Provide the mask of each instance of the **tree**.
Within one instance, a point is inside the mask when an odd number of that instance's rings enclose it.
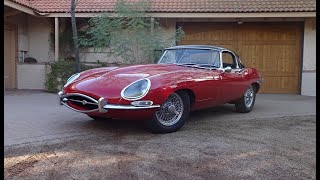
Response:
[[[73,39],[75,55],[76,67],[76,72],[79,73],[81,71],[80,67],[80,63],[79,52],[78,43],[77,30],[76,23],[75,12],[76,6],[79,1],[80,0],[71,0],[71,21],[72,27]]]
[[[94,17],[89,20],[89,26],[86,31],[84,36],[79,37],[79,43],[81,47],[93,47],[95,51],[107,51],[109,56],[120,57],[127,63],[139,63],[150,62],[150,59],[154,60],[153,58],[154,50],[158,50],[173,45],[183,37],[184,33],[182,28],[178,28],[175,33],[165,38],[162,33],[163,29],[160,24],[158,19],[147,16],[147,12],[149,5],[149,1],[127,2],[123,0],[118,0],[115,5],[114,13],[104,13],[97,17]]]

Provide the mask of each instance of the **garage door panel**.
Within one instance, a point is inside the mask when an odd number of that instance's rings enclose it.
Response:
[[[281,45],[285,44],[290,45],[296,45],[296,41],[294,40],[287,41],[281,40],[277,41],[263,40],[258,41],[256,40],[251,40],[249,41],[243,41],[242,44],[245,45],[249,45],[253,44],[260,45]]]
[[[297,77],[295,78],[299,77],[295,72],[291,72],[291,73],[286,72],[270,71],[259,71],[264,78],[267,77]]]
[[[237,27],[238,28],[239,40],[250,40],[269,41],[290,40],[296,40],[300,36],[297,32],[297,24],[283,23],[272,24],[268,23],[261,24],[251,23],[246,23],[248,24],[244,24]]]
[[[275,77],[267,76],[269,77],[264,77],[264,81],[265,80],[262,87],[261,86],[261,91],[266,92],[264,91],[268,91],[268,93],[296,93],[297,91],[298,83],[299,82],[295,81],[295,77]]]
[[[236,40],[237,36],[238,36],[236,31],[230,31],[230,29],[233,29],[234,25],[215,25],[203,23],[199,23],[202,25],[195,25],[197,26],[191,25],[187,25],[187,29],[188,33],[186,33],[183,39],[188,41],[191,40],[195,40],[197,41],[202,40],[227,41],[232,41]]]
[[[198,41],[201,40],[205,40],[224,41],[226,40],[233,41],[235,40],[234,34],[233,32],[229,32],[224,30],[218,30],[220,31],[206,32],[202,32],[190,34],[185,36],[184,39],[185,40],[194,40]]]
[[[187,44],[200,45],[204,45],[202,44],[208,45],[219,46],[227,48],[231,50],[234,50],[234,52],[237,48],[234,42],[235,41],[219,41],[205,40],[201,41],[197,40],[183,40],[179,43],[182,44]]]
[[[299,92],[299,68],[300,66],[299,61],[299,57],[296,45],[239,45],[239,54],[242,58],[242,62],[247,66],[256,68],[260,71],[264,79],[263,87],[260,92],[263,93],[293,93],[295,94]]]
[[[296,48],[294,44],[294,46],[288,45],[247,45],[240,44],[238,51],[239,55],[240,53],[242,62],[248,66],[259,69],[260,71],[276,73],[280,73],[284,72],[297,74],[299,70],[299,61],[298,54],[295,50]]]

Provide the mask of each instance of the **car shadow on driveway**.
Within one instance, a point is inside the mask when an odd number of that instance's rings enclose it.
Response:
[[[142,120],[132,120],[116,119],[94,120],[89,117],[87,117],[81,123],[78,121],[68,121],[70,122],[64,125],[70,126],[74,125],[78,126],[80,125],[82,129],[93,130],[105,131],[112,132],[122,132],[139,133],[137,134],[144,133],[149,133],[147,129],[145,128],[144,123]],[[220,106],[208,108],[206,109],[194,111],[190,113],[190,117],[188,121],[185,123],[187,123],[192,126],[193,123],[197,123],[200,121],[204,121],[208,119],[214,117],[212,120],[217,119],[215,118],[220,118],[226,114],[231,113],[236,113],[234,107],[229,105],[220,105]]]
[[[223,104],[225,105],[221,105],[209,108],[198,110],[194,111],[190,113],[190,121],[197,120],[195,121],[200,121],[211,117],[215,117],[218,118],[227,114],[234,113],[236,113],[234,106],[235,105],[229,104]]]

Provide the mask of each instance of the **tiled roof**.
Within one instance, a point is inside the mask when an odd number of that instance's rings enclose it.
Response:
[[[149,7],[147,11],[152,12],[181,13],[235,13],[268,12],[316,12],[316,0],[150,0],[151,2]],[[70,5],[70,0],[11,0],[13,1],[26,6],[35,9],[40,12],[65,12],[69,11]],[[79,0],[76,10],[78,12],[105,12],[103,11],[111,12],[113,11],[116,0]],[[128,0],[131,2],[137,1],[139,0]]]
[[[30,2],[30,0],[10,0],[12,1],[25,6],[30,7],[28,8],[33,8]]]

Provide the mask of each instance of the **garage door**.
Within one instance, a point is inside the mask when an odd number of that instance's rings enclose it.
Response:
[[[296,94],[300,93],[300,67],[302,25],[297,23],[245,23],[241,24],[233,23],[183,23],[183,29],[186,34],[180,43],[181,45],[192,44],[201,44],[221,46],[235,51],[240,57],[242,62],[248,67],[253,67],[259,70],[263,76],[264,82],[260,92],[263,93],[291,93]]]

